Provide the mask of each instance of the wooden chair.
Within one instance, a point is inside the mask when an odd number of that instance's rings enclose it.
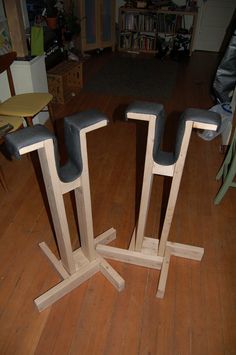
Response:
[[[25,119],[28,126],[33,126],[33,117],[41,111],[49,104],[52,99],[52,95],[48,93],[28,93],[20,94],[16,95],[10,66],[15,60],[17,55],[16,52],[11,52],[0,56],[0,74],[6,71],[10,89],[11,97],[0,104],[0,115],[7,116],[14,116],[21,117]]]
[[[175,151],[170,153],[162,151],[160,147],[165,120],[165,116],[163,106],[155,103],[138,102],[129,106],[126,113],[128,119],[139,120],[148,122],[148,131],[144,171],[141,199],[137,226],[134,231],[130,245],[129,250],[125,250],[104,245],[98,245],[96,248],[100,255],[116,260],[161,270],[157,293],[156,295],[161,298],[164,296],[169,264],[171,255],[182,257],[195,260],[201,260],[204,252],[203,248],[177,243],[169,242],[168,237],[175,208],[186,156],[190,140],[191,134],[193,128],[212,130],[216,130],[220,124],[220,116],[216,113],[204,110],[193,109],[189,109],[184,112],[180,118],[175,147]],[[162,231],[159,239],[147,238],[144,235],[148,211],[151,192],[152,182],[154,174],[173,177],[166,211]]]
[[[6,116],[0,116],[0,144],[1,146],[4,142],[5,135],[8,133],[13,132],[23,127],[23,122],[22,118],[18,117]],[[0,167],[0,183],[5,191],[8,191],[8,188],[4,173],[1,166]]]
[[[57,144],[55,136],[45,127],[40,125],[29,127],[6,136],[6,144],[10,153],[18,159],[21,155],[32,151],[37,150],[39,157],[52,217],[61,259],[57,259],[44,242],[39,245],[63,279],[63,281],[36,299],[35,302],[40,311],[52,304],[100,270],[119,291],[124,288],[124,281],[117,273],[95,250],[95,245],[99,243],[107,243],[115,238],[116,231],[112,228],[100,235],[94,240],[89,179],[88,165],[86,141],[86,134],[91,131],[107,125],[107,120],[105,116],[98,112],[93,110],[77,114],[65,119],[64,125],[65,129],[65,143],[68,155],[68,160],[64,166],[60,166],[58,162]],[[68,225],[63,197],[64,194],[74,190],[79,224],[80,236],[80,248],[73,252],[72,248]]]
[[[217,194],[214,200],[214,202],[216,205],[220,203],[226,192],[228,191],[229,187],[236,187],[236,182],[232,180],[234,180],[236,173],[236,127],[234,133],[234,134],[228,151],[225,158],[223,163],[216,177],[217,180],[220,180],[222,177],[222,185]]]

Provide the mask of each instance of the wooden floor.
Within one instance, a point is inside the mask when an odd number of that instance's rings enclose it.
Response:
[[[212,203],[219,186],[215,176],[224,156],[219,153],[220,139],[205,143],[193,132],[169,240],[204,246],[205,254],[201,263],[172,257],[165,296],[162,300],[154,298],[160,272],[115,262],[110,262],[126,281],[126,289],[119,294],[101,274],[97,274],[78,288],[49,308],[39,314],[33,302],[35,298],[59,282],[59,278],[37,245],[44,240],[56,252],[52,230],[39,185],[41,175],[35,173],[31,159],[25,156],[20,161],[7,161],[1,153],[0,161],[9,189],[8,193],[0,187],[0,348],[0,354],[25,355],[33,354],[124,355],[236,355],[236,217],[236,189],[231,189],[218,207]],[[107,96],[82,92],[77,98],[65,107],[56,107],[54,111],[59,138],[61,136],[62,118],[66,114],[95,107],[106,113],[111,122],[109,126],[88,134],[88,145],[94,229],[96,235],[113,226],[117,231],[117,239],[113,244],[120,247],[127,247],[135,224],[142,169],[142,160],[145,144],[145,126],[122,121],[124,109],[135,98]],[[194,53],[190,60],[181,62],[176,86],[171,98],[164,103],[168,116],[164,146],[170,147],[179,112],[188,107],[209,108],[212,104],[209,91],[218,58],[212,53]],[[169,182],[157,176],[154,181],[153,193],[146,234],[153,237],[158,235],[159,221]],[[107,54],[90,58],[84,65],[85,82],[110,58]],[[70,196],[65,196],[74,247],[78,245]]]

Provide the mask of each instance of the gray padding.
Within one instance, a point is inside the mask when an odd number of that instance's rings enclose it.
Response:
[[[41,125],[36,125],[33,127],[27,127],[8,134],[5,137],[5,141],[6,147],[10,154],[18,159],[20,159],[20,155],[19,151],[20,149],[28,146],[48,139],[53,139],[56,143],[56,139],[54,135],[45,127]]]
[[[180,151],[182,143],[182,141],[185,129],[185,125],[187,121],[199,122],[200,123],[213,124],[217,126],[217,130],[218,130],[221,124],[221,116],[217,113],[210,111],[201,109],[189,108],[184,111],[180,118],[179,122],[176,136],[176,140],[174,156],[175,162],[176,162],[179,156]]]
[[[221,116],[217,113],[211,111],[199,109],[188,109],[181,115],[177,131],[176,137],[175,152],[165,152],[160,149],[160,146],[164,129],[165,121],[165,115],[163,106],[160,104],[145,102],[135,102],[128,106],[126,113],[126,119],[128,113],[152,114],[156,116],[155,135],[154,141],[153,156],[153,160],[158,164],[167,166],[174,164],[177,160],[179,156],[180,151],[184,134],[186,121],[190,121],[203,123],[212,124],[216,125],[219,129],[221,122]]]
[[[83,167],[82,161],[80,141],[80,130],[87,127],[97,123],[103,120],[107,120],[106,116],[102,113],[96,110],[89,110],[84,112],[78,113],[65,118],[64,123],[64,133],[66,149],[67,149],[68,159],[67,163],[62,167],[60,168],[59,175],[62,181],[67,182],[72,181],[81,175]]]
[[[154,144],[153,151],[153,159],[163,165],[170,165],[173,160],[173,153],[169,153],[163,152],[160,150],[160,146],[164,130],[165,122],[165,115],[164,108],[162,104],[153,103],[147,102],[137,101],[129,105],[126,111],[126,117],[127,119],[127,114],[132,112],[135,113],[147,114],[151,114],[156,116]]]
[[[163,109],[163,105],[155,103],[142,101],[135,101],[128,106],[125,112],[126,119],[128,119],[127,116],[127,114],[133,112],[133,113],[148,114],[154,115],[157,117],[159,114]]]
[[[65,143],[68,155],[68,160],[66,164],[62,166],[59,166],[58,152],[57,145],[57,141],[54,134],[50,132],[47,128],[41,125],[36,125],[33,127],[28,127],[9,134],[5,136],[6,146],[10,154],[18,159],[20,158],[19,150],[24,147],[49,139],[53,139],[56,164],[59,178],[64,182],[69,182],[73,181],[81,175],[83,169],[81,152],[80,141],[80,130],[94,124],[107,119],[102,113],[94,110],[90,110],[85,112],[75,114],[69,117],[65,118],[64,129],[65,139]]]
[[[157,163],[161,165],[166,166],[173,165],[175,162],[175,157],[173,152],[166,152],[159,149],[159,150],[154,153],[156,154],[153,154],[153,160]]]

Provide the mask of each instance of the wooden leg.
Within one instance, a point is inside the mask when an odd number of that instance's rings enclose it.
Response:
[[[166,285],[168,274],[169,266],[170,262],[171,252],[169,248],[166,248],[162,266],[161,270],[160,275],[157,292],[156,295],[157,298],[163,298],[164,296]]]
[[[54,117],[53,104],[50,102],[48,105],[48,107],[49,117],[52,123],[53,126],[54,124]]]
[[[96,254],[96,258],[91,261],[86,258],[81,248],[78,249],[73,252],[73,256],[76,266],[76,271],[71,275],[66,271],[60,259],[59,261],[44,242],[39,244],[39,246],[62,278],[63,280],[58,284],[46,292],[42,295],[35,299],[35,303],[39,311],[43,310],[83,283],[96,273],[100,271],[119,292],[123,290],[125,285],[125,281],[100,255]],[[94,247],[100,243],[105,244],[115,239],[116,231],[112,227],[94,239]]]
[[[24,117],[24,118],[26,122],[27,126],[32,127],[33,127],[33,117]]]
[[[232,147],[230,147],[225,158],[223,163],[216,176],[216,180],[220,180],[222,177],[225,178],[227,174],[230,162],[231,161],[233,152],[232,151]]]
[[[150,121],[149,124],[148,134],[146,148],[146,152],[144,169],[142,189],[140,206],[137,227],[136,231],[135,250],[140,251],[141,250],[144,236],[146,223],[148,212],[149,205],[152,186],[153,176],[153,160],[152,156],[153,152],[153,144],[155,128],[155,125],[153,121]]]
[[[0,165],[0,183],[5,191],[8,192],[8,189],[4,174],[2,167]]]
[[[174,214],[176,204],[179,190],[183,172],[186,157],[190,139],[192,130],[193,122],[187,122],[186,124],[184,136],[182,141],[182,145],[181,150],[179,154],[179,157],[175,165],[174,171],[168,203],[167,207],[163,226],[160,239],[158,254],[160,256],[164,256],[167,242],[172,221]]]
[[[133,250],[134,252],[135,248],[135,242],[136,232],[136,228],[135,227],[131,238],[131,240],[129,246],[129,250]]]
[[[54,154],[52,143],[50,141],[46,144],[50,147],[46,149],[38,151],[40,162],[45,184],[46,190],[54,227],[61,258],[63,265],[69,274],[73,274],[76,270],[73,255],[68,224],[65,208],[63,196],[60,189],[60,184],[55,167],[51,167],[50,164],[52,164],[52,157]]]
[[[234,182],[233,181],[234,178],[236,173],[236,153],[232,161],[226,176],[224,180],[223,178],[223,183],[221,187],[214,200],[215,205],[216,204],[219,204],[227,191],[229,188],[230,187],[236,187],[236,183]]]
[[[169,265],[171,256],[182,257],[191,260],[197,261],[201,261],[204,253],[204,249],[199,247],[178,243],[167,241],[164,256],[165,257],[157,256],[159,240],[157,239],[144,237],[142,248],[140,252],[133,250],[127,250],[106,245],[102,244],[97,244],[96,249],[98,254],[106,258],[139,266],[141,266],[159,270],[161,270],[156,297],[160,298],[164,298],[165,289],[168,276]]]
[[[82,174],[80,178],[81,184],[81,188],[77,188],[73,191],[75,191],[75,195],[77,210],[77,215],[79,223],[81,247],[85,255],[89,260],[93,260],[96,256],[95,257],[94,236],[93,227],[92,212],[91,201],[90,186],[89,177],[88,170],[89,172],[88,164],[87,149],[85,133],[83,136],[81,133],[80,138],[81,149],[83,160],[83,170]]]
[[[92,243],[88,243],[89,234],[88,225],[88,220],[89,216],[86,214],[86,210],[85,203],[86,203],[84,194],[83,193],[81,188],[78,188],[74,190],[75,194],[76,205],[77,211],[77,218],[78,218],[81,243],[81,246],[84,253],[87,257],[91,260],[95,258],[95,252],[94,243],[92,239],[91,242]]]
[[[101,258],[100,259],[100,270],[102,273],[119,292],[123,290],[125,286],[125,282],[123,278],[117,273],[105,259]]]
[[[163,258],[156,255],[148,255],[141,252],[119,248],[113,247],[106,245],[101,245],[99,244],[96,248],[97,252],[102,256],[106,258],[131,264],[139,266],[147,267],[149,268],[160,269],[162,264]]]
[[[135,248],[136,252],[141,250],[144,236],[146,223],[148,212],[149,205],[152,186],[153,176],[152,172],[151,171],[148,175],[148,172],[146,172],[144,181],[142,189],[142,193],[140,207],[138,222],[137,226],[136,241]]]
[[[80,270],[58,284],[39,297],[34,301],[39,311],[43,310],[54,303],[87,280],[92,276],[99,271],[99,260],[94,260],[81,268]]]

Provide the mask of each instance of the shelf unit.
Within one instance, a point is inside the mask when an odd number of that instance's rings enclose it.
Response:
[[[159,10],[142,9],[122,7],[119,10],[119,41],[118,45],[119,51],[143,52],[152,53],[158,53],[158,47],[157,42],[161,39],[169,43],[170,46],[174,46],[181,35],[181,39],[185,48],[189,51],[189,55],[192,55],[193,44],[196,24],[197,16],[197,11],[177,11],[158,9]]]

